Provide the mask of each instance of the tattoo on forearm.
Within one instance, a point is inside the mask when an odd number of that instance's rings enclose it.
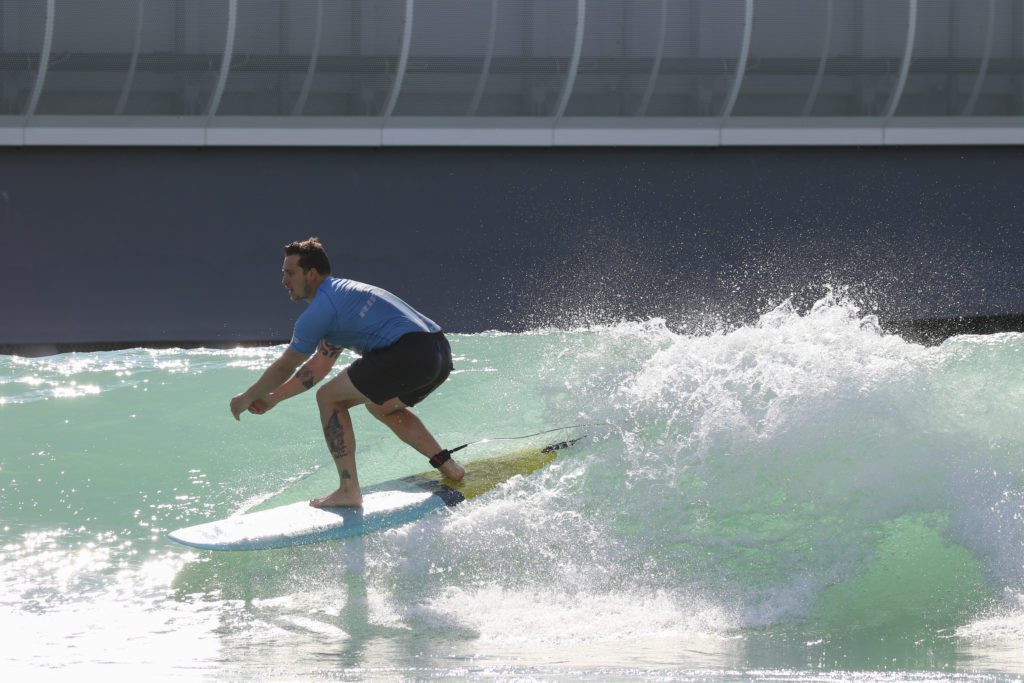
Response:
[[[315,378],[311,369],[303,367],[296,373],[296,377],[306,389],[310,389],[315,386],[318,380]]]
[[[324,428],[324,433],[328,448],[333,458],[338,460],[348,455],[344,442],[344,432],[339,417],[339,411],[335,409]]]
[[[331,344],[321,339],[319,346],[319,352],[323,355],[332,358],[337,358],[345,347]]]

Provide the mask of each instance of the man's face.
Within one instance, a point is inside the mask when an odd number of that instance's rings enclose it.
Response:
[[[286,256],[282,269],[282,284],[288,290],[290,298],[294,301],[303,300],[307,298],[310,285],[307,278],[307,273],[299,265],[299,254]]]

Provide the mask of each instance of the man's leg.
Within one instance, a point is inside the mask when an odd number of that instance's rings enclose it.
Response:
[[[420,419],[398,398],[394,398],[381,405],[375,404],[371,401],[366,402],[367,410],[375,417],[386,425],[404,442],[422,454],[429,458],[441,452],[442,448]],[[440,467],[441,474],[454,481],[460,481],[464,475],[464,470],[455,460],[449,460]]]
[[[317,401],[320,411],[320,416],[326,442],[339,474],[339,488],[331,494],[310,501],[310,505],[317,507],[357,507],[363,503],[358,480],[355,459],[356,442],[348,409],[361,403],[367,403],[368,399],[353,386],[345,369],[333,379],[322,386],[317,392]]]

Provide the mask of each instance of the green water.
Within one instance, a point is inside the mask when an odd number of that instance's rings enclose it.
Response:
[[[61,678],[71,674],[192,678],[593,679],[657,678],[811,680],[1024,678],[1024,335],[958,337],[931,349],[881,334],[849,304],[828,297],[803,316],[782,305],[748,328],[702,336],[676,335],[657,321],[576,330],[452,336],[457,373],[416,410],[445,446],[583,422],[613,425],[555,433],[532,443],[586,432],[587,438],[542,471],[515,480],[464,506],[370,537],[274,551],[216,554],[187,549],[164,538],[173,528],[325,493],[336,484],[310,393],[236,424],[227,409],[230,397],[247,386],[281,349],[127,351],[36,358],[0,357],[0,627],[6,635],[1,662],[14,675]],[[424,470],[426,463],[360,409],[354,413],[363,486]],[[460,453],[469,460],[525,444],[493,441]]]

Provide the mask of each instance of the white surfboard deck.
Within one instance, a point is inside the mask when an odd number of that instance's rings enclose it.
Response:
[[[184,545],[211,550],[252,550],[288,547],[365,534],[401,526],[441,508],[452,506],[481,494],[516,475],[525,475],[545,465],[556,457],[556,451],[574,442],[570,441],[552,445],[542,449],[525,449],[504,455],[467,463],[465,478],[457,483],[443,479],[436,470],[379,484],[363,490],[363,506],[359,508],[314,508],[304,501],[175,530],[168,537]]]

